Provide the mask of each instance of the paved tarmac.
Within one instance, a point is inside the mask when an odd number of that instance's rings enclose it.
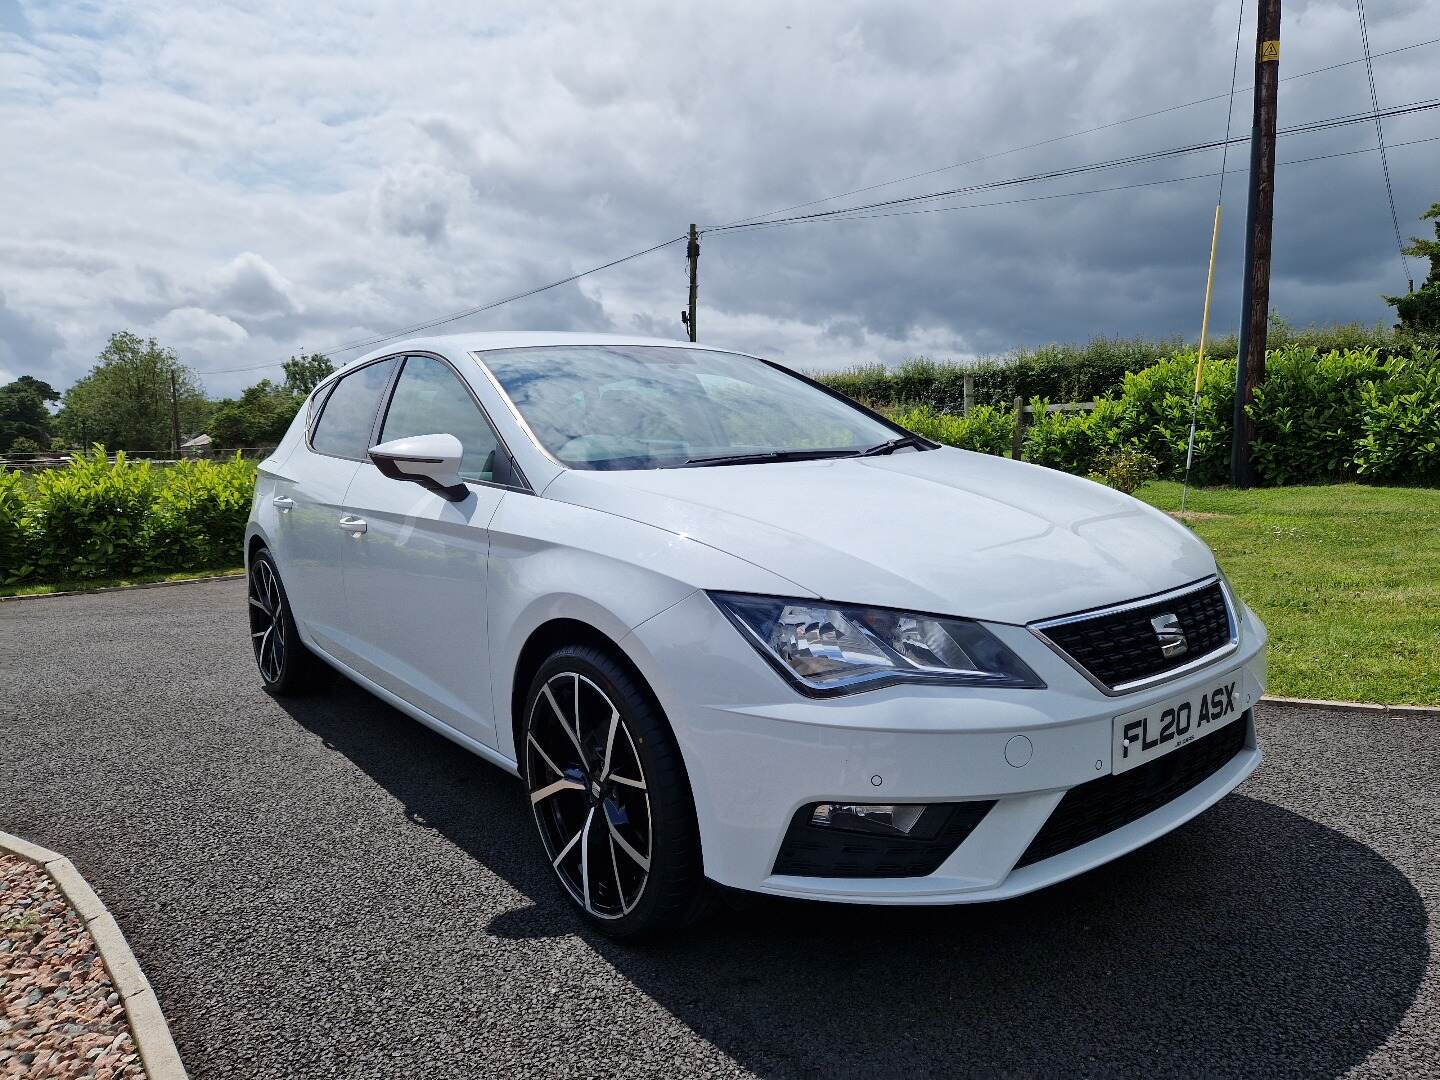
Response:
[[[283,705],[262,692],[247,648],[242,581],[0,604],[0,827],[70,856],[113,911],[156,989],[192,1077],[715,1076],[995,1075],[1440,1076],[1440,717],[1378,718],[1262,708],[1258,721],[1267,760],[1241,790],[1174,834],[1105,868],[1027,898],[986,906],[895,911],[761,901],[658,945],[622,946],[579,930],[539,855],[519,784],[342,680],[329,693]]]

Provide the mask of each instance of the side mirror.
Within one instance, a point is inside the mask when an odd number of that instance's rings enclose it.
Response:
[[[451,501],[462,501],[470,493],[458,472],[463,450],[460,440],[451,434],[427,434],[392,440],[372,447],[368,452],[370,459],[384,476],[392,479],[415,482]]]

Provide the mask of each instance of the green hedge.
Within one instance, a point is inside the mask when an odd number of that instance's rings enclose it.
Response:
[[[29,476],[16,472],[0,472],[0,583],[51,582],[236,565],[240,561],[242,539],[254,489],[255,464],[238,458],[223,462],[187,461],[160,467],[127,459],[121,452],[112,463],[98,446],[92,453],[77,455],[66,467],[43,470]]]
[[[1417,346],[1404,356],[1367,347],[1321,353],[1314,347],[1290,346],[1267,353],[1267,374],[1249,410],[1255,424],[1254,464],[1259,482],[1267,486],[1355,479],[1404,484],[1440,484],[1440,351]],[[1131,450],[1153,459],[1159,476],[1178,479],[1184,472],[1195,378],[1196,354],[1183,352],[1124,376],[1118,396],[1097,399],[1093,412],[1044,413],[1045,398],[1033,398],[1034,418],[1024,434],[1023,457],[1028,461],[1083,475],[1105,471],[1118,454]],[[1192,481],[1201,484],[1224,483],[1229,476],[1230,433],[1234,398],[1235,360],[1206,362],[1198,403]],[[994,454],[1010,453],[1013,442],[1014,411],[979,405],[968,417],[948,414],[927,406],[888,410],[899,424],[947,444]]]
[[[1055,402],[1087,401],[1120,393],[1126,376],[1147,369],[1161,359],[1193,355],[1194,349],[1179,339],[1109,338],[1099,337],[1084,345],[1053,344],[986,359],[967,365],[939,362],[923,357],[907,361],[892,369],[878,364],[811,376],[852,397],[876,407],[902,409],[925,406],[942,413],[960,413],[963,406],[963,382],[966,372],[974,376],[975,403],[1011,408],[1016,396],[1028,401],[1039,396]],[[1296,330],[1274,317],[1268,335],[1268,346],[1277,350],[1295,348],[1323,353],[1371,350],[1383,358],[1408,352],[1411,344],[1388,329],[1351,324]],[[1234,335],[1213,340],[1206,353],[1213,360],[1234,360],[1238,349]]]

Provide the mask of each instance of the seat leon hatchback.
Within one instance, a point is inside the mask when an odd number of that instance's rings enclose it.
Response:
[[[582,917],[617,937],[649,933],[692,920],[718,886],[789,897],[875,904],[951,904],[1012,897],[1075,875],[1152,841],[1217,802],[1259,764],[1252,710],[1264,687],[1266,630],[1232,591],[1206,545],[1168,516],[1109,488],[1046,468],[936,445],[773,361],[695,344],[600,335],[500,333],[419,338],[353,362],[319,384],[260,473],[246,537],[250,630],[260,677],[273,693],[301,691],[322,662],[525,784],[536,849]]]

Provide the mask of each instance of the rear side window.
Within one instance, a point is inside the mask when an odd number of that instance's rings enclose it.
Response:
[[[422,434],[452,434],[461,442],[463,453],[459,472],[463,479],[481,482],[494,482],[497,439],[466,387],[446,363],[429,356],[409,356],[398,378],[381,432],[381,442]]]
[[[370,446],[370,435],[380,396],[388,382],[396,361],[392,358],[369,365],[341,378],[337,383],[326,401],[311,440],[313,448],[320,453],[364,461]]]

